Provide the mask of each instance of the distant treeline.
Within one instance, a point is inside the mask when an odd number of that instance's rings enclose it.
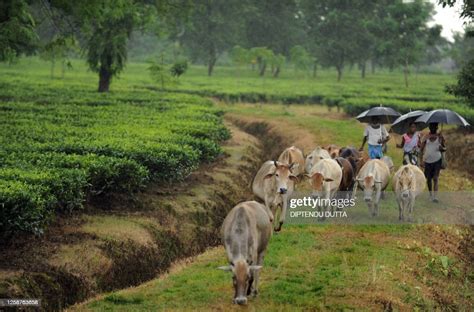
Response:
[[[99,91],[108,91],[111,79],[122,71],[126,63],[132,33],[153,34],[145,40],[132,42],[149,48],[155,45],[147,39],[170,43],[174,58],[183,57],[207,66],[208,74],[212,75],[215,66],[221,55],[229,55],[236,66],[248,65],[257,70],[259,75],[270,74],[277,78],[287,62],[297,70],[306,71],[315,75],[318,67],[334,67],[337,73],[337,80],[341,79],[346,68],[358,68],[364,78],[367,68],[374,72],[378,67],[403,69],[407,86],[410,69],[440,61],[443,57],[450,57],[458,68],[474,56],[473,39],[461,34],[455,35],[455,42],[451,43],[441,36],[442,27],[438,25],[427,26],[434,13],[434,4],[421,0],[278,0],[174,0],[160,1],[138,0],[78,0],[74,1],[54,0],[6,0],[1,3],[0,61],[13,61],[19,54],[38,53],[52,64],[52,73],[57,62],[62,63],[63,73],[68,64],[67,60],[70,55],[80,55],[86,58],[90,68],[99,74]],[[465,17],[469,17],[470,1],[464,1],[464,5]],[[439,4],[453,5],[454,0],[439,0]],[[468,28],[466,34],[472,33]]]

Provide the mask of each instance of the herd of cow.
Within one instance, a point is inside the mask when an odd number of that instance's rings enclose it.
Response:
[[[313,198],[330,199],[343,195],[353,197],[358,187],[364,191],[364,199],[372,216],[377,216],[380,199],[389,182],[391,173],[394,169],[394,165],[390,157],[385,156],[381,159],[371,159],[365,154],[352,147],[339,148],[333,144],[324,148],[318,147],[305,157],[300,149],[292,146],[284,150],[276,161],[272,160],[266,161],[258,171],[252,183],[252,190],[255,196],[263,202],[248,201],[237,204],[227,215],[222,226],[222,238],[230,265],[219,268],[233,273],[234,303],[247,304],[247,296],[256,296],[260,269],[262,268],[264,255],[273,231],[280,231],[285,219],[288,202],[297,184],[304,179],[309,180]],[[411,220],[415,197],[424,190],[425,184],[424,173],[415,165],[405,165],[400,167],[394,175],[392,182],[399,208],[399,217],[402,221],[406,212]],[[274,220],[278,207],[280,210],[279,220]]]

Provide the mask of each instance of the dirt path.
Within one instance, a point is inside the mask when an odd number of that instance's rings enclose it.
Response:
[[[365,309],[390,311],[395,310],[472,310],[474,306],[472,294],[473,284],[473,249],[472,228],[453,226],[417,225],[383,226],[287,225],[281,233],[273,237],[265,263],[261,278],[260,296],[249,303],[247,309],[261,311],[284,310],[328,310],[332,311]],[[204,310],[233,311],[242,309],[231,304],[232,290],[230,277],[214,268],[226,263],[223,247],[211,249],[200,255],[193,261],[179,264],[167,275],[137,287],[102,296],[72,309],[82,311],[107,309],[121,311],[160,309],[177,310]],[[251,107],[234,105],[225,118],[260,139],[265,151],[263,159],[273,159],[284,146],[295,145],[309,151],[317,143],[323,145],[341,139],[348,131],[355,132],[361,129],[335,128],[341,133],[325,132],[323,137],[317,135],[334,125],[321,123],[318,118],[327,120],[327,114],[320,115],[318,110],[307,112],[298,107],[299,113],[289,107],[280,112],[270,107],[267,112],[255,111],[255,105]],[[470,186],[466,178],[456,176],[456,172],[450,170],[442,177],[451,185],[442,184],[445,189]],[[339,115],[332,118],[335,122],[345,120]],[[317,124],[305,127],[314,117]]]

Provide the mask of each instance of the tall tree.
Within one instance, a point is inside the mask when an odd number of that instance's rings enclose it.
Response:
[[[31,53],[35,50],[38,38],[34,30],[35,24],[33,19],[28,10],[28,5],[26,1],[22,0],[2,0],[0,3],[0,62],[7,61],[11,61],[22,53]]]
[[[179,38],[188,49],[193,60],[202,60],[207,64],[208,70],[208,75],[211,76],[215,65],[219,57],[224,51],[228,50],[238,41],[238,37],[241,32],[242,23],[236,16],[236,14],[242,15],[245,10],[246,1],[236,0],[195,0],[190,11],[188,21],[185,26],[184,32]]]
[[[291,48],[296,45],[304,42],[305,34],[301,17],[301,11],[299,7],[299,1],[295,0],[281,0],[277,1],[271,0],[253,1],[246,15],[241,15],[246,24],[245,29],[245,35],[248,47],[265,47],[271,50],[276,54],[282,54],[288,57]]]
[[[98,92],[108,92],[112,78],[120,73],[124,68],[127,58],[127,44],[133,30],[140,28],[153,21],[156,11],[156,7],[145,0],[117,0],[113,1],[103,0],[78,0],[74,2],[57,0],[50,3],[53,7],[61,10],[73,18],[74,23],[80,27],[83,47],[87,62],[91,70],[99,74]]]
[[[328,0],[314,1],[308,0],[303,3],[305,21],[308,28],[308,34],[317,47],[316,53],[319,61],[323,66],[334,66],[337,71],[337,80],[340,81],[343,73],[344,67],[353,55],[353,49],[357,44],[354,27],[357,23],[357,16],[353,13],[357,10],[351,1],[341,0]]]

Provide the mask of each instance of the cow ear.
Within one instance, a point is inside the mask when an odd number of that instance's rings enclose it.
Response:
[[[221,266],[216,269],[227,271],[232,271],[232,267],[229,265],[225,266]]]
[[[330,178],[327,178],[323,180],[326,182],[333,182],[334,180]]]
[[[252,265],[248,267],[252,270],[256,270],[255,271],[259,270],[264,266],[258,265]]]
[[[265,175],[264,179],[268,179],[274,176],[274,174],[269,174]]]
[[[299,181],[298,177],[294,176],[295,175],[290,175],[289,177],[290,181],[291,179],[292,181],[297,183]]]

